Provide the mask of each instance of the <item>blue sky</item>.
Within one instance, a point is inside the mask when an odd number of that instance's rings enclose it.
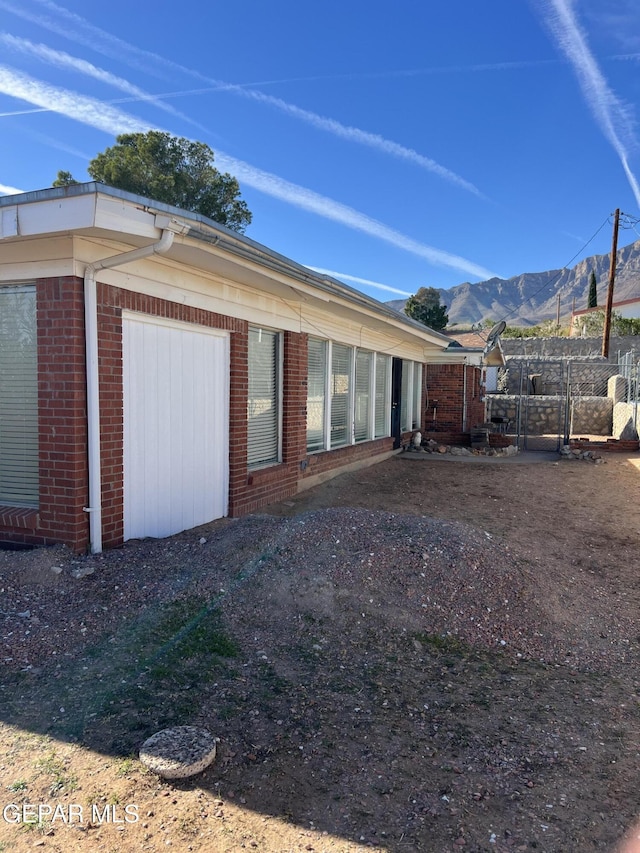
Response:
[[[463,282],[561,267],[610,248],[609,216],[616,207],[636,218],[640,210],[640,4],[635,0],[495,0],[483,4],[470,0],[449,4],[410,0],[395,5],[374,0],[329,0],[317,5],[284,0],[189,4],[110,2],[0,0],[0,188],[4,193],[49,187],[61,168],[86,181],[88,161],[114,142],[118,133],[156,128],[205,142],[216,152],[217,167],[235,174],[254,217],[246,235],[303,264],[324,270],[382,301],[415,292],[420,286],[450,287]],[[639,238],[640,232],[624,231],[620,246]]]

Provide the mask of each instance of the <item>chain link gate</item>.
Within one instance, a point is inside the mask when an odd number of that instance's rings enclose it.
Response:
[[[620,356],[618,364],[613,364],[597,356],[580,360],[561,357],[533,359],[529,357],[510,357],[507,367],[498,372],[498,393],[487,395],[487,422],[500,425],[500,430],[510,435],[520,450],[557,452],[572,439],[589,438],[602,441],[612,437],[636,437],[640,427],[640,364],[633,353]]]

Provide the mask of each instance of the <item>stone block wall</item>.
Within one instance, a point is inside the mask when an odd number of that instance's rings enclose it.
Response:
[[[587,397],[575,398],[571,400],[570,427],[570,435],[576,435],[585,434],[589,435],[612,436],[614,402],[610,397]]]
[[[490,395],[487,399],[487,417],[489,421],[494,417],[508,418],[510,422],[509,432],[514,433],[517,427],[518,411],[520,405],[521,428],[531,435],[557,435],[563,433],[565,416],[564,399],[556,395],[542,395],[526,397],[517,395]],[[614,401],[606,397],[585,397],[572,399],[570,415],[571,435],[583,434],[608,436],[612,435]]]
[[[640,404],[617,402],[613,408],[613,426],[612,433],[613,437],[618,439],[622,438],[631,437],[633,429],[640,435]]]

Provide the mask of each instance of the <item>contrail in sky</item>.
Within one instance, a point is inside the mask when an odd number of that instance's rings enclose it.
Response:
[[[149,129],[149,124],[111,107],[96,99],[79,95],[75,93],[37,80],[19,71],[0,65],[0,91],[6,94],[71,118],[111,134],[143,132]]]
[[[48,10],[56,13],[80,28],[81,32],[70,30],[68,25],[62,26],[48,17],[31,13],[7,0],[0,0],[0,7],[108,56],[122,60],[124,54],[131,58],[126,60],[133,66],[167,80],[167,69],[171,68],[210,84],[213,91],[223,91],[270,106],[290,116],[342,139],[374,149],[388,155],[411,163],[479,197],[485,198],[477,187],[446,167],[412,149],[376,134],[343,124],[335,120],[298,107],[281,99],[247,87],[214,79],[151,52],[142,50],[98,28],[80,16],[48,0],[35,0]],[[96,76],[96,67],[81,60],[74,60],[76,70]],[[137,96],[145,100],[154,101],[158,98],[138,90]],[[62,62],[58,51],[50,51],[50,61]],[[40,58],[47,59],[46,52],[48,48],[43,47],[39,54]],[[137,88],[123,80],[131,90]],[[100,75],[106,75],[110,73],[100,70]]]
[[[177,110],[173,107],[162,102],[158,96],[151,95],[122,77],[113,74],[85,60],[73,56],[65,52],[53,49],[43,44],[37,44],[25,39],[8,34],[0,32],[0,42],[15,51],[33,56],[44,62],[57,67],[74,71],[80,73],[125,92],[140,101],[148,102],[185,121],[203,130],[207,130],[203,126]]]
[[[545,13],[545,22],[554,38],[574,68],[583,96],[603,134],[618,155],[637,203],[640,207],[640,186],[629,165],[629,149],[638,146],[634,134],[631,108],[617,97],[606,81],[588,45],[586,34],[580,26],[575,15],[573,0],[538,0]]]
[[[326,275],[341,280],[349,281],[388,291],[395,294],[408,297],[413,294],[385,284],[362,278],[309,265],[305,265],[310,269],[321,275]]]
[[[435,265],[449,267],[483,279],[491,278],[495,274],[469,260],[417,241],[350,207],[220,152],[216,152],[218,166],[234,175],[241,182],[270,196],[379,239],[425,259]],[[39,81],[5,66],[0,66],[0,92],[52,110],[113,135],[129,132],[146,132],[151,129],[162,130],[129,114],[106,105],[95,99]]]

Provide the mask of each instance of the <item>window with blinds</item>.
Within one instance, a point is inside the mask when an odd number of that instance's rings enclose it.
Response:
[[[331,448],[342,446],[350,443],[350,422],[351,366],[352,348],[338,344],[332,344],[330,385],[331,405],[331,429],[330,444]]]
[[[38,430],[37,338],[36,333],[36,300],[35,285],[2,285],[0,289],[0,503],[16,506],[37,507],[39,499]]]
[[[307,452],[316,452],[390,435],[391,407],[391,357],[309,337],[308,344],[307,441]],[[331,426],[327,436],[327,424]]]
[[[390,397],[390,368],[391,358],[387,356],[376,354],[375,365],[375,427],[374,432],[375,438],[388,436],[390,432],[390,411],[389,407]]]
[[[327,341],[310,338],[308,342],[307,414],[307,452],[322,451],[325,447],[326,388],[327,384]]]
[[[401,391],[401,402],[400,406],[401,412],[400,418],[401,422],[400,424],[402,432],[411,430],[412,426],[412,419],[411,412],[413,399],[412,394],[413,366],[413,362],[402,359],[402,366]]]
[[[248,399],[247,403],[248,443],[247,459],[249,468],[280,462],[280,426],[281,422],[280,407],[280,336],[278,332],[257,328],[250,328],[248,347]]]
[[[355,370],[355,398],[354,421],[354,435],[356,443],[371,438],[372,395],[371,390],[373,363],[373,353],[359,350],[356,355]]]
[[[412,419],[412,425],[414,429],[420,429],[421,427],[422,384],[422,365],[418,362],[414,363],[413,378],[413,396]]]

